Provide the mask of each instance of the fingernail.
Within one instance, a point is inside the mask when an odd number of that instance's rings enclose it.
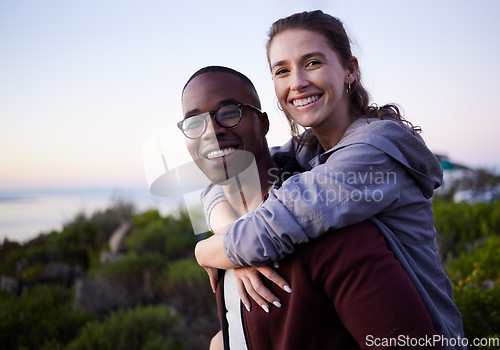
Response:
[[[279,262],[275,261],[273,264],[275,268],[279,268],[280,264],[279,266]]]
[[[245,304],[245,307],[248,312],[250,312],[250,307],[249,306]]]
[[[281,306],[280,302],[276,301],[273,302],[273,303],[276,307],[281,308]]]
[[[292,291],[293,290],[289,287],[291,286],[285,285],[283,288],[286,292],[291,293]]]
[[[265,305],[264,304],[261,306],[266,313],[269,313],[269,308]]]

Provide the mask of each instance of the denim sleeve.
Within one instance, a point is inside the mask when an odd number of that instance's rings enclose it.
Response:
[[[341,148],[333,153],[324,164],[317,166],[312,170],[293,176],[283,183],[280,189],[271,191],[268,199],[260,207],[233,223],[224,236],[224,246],[225,252],[230,261],[239,266],[259,266],[272,261],[278,260],[293,252],[295,244],[305,243],[332,228],[339,228],[363,221],[383,211],[390,210],[399,199],[401,192],[399,177],[405,169],[382,151],[370,145],[360,143]]]

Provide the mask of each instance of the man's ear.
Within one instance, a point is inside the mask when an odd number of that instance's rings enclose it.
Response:
[[[266,136],[269,130],[269,121],[267,113],[264,112],[259,115],[259,119],[260,125],[262,132],[262,136]]]

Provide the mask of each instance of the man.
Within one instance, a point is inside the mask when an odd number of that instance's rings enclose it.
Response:
[[[323,236],[311,243],[298,247],[294,253],[281,261],[276,271],[290,283],[293,291],[289,293],[265,280],[271,294],[279,298],[278,307],[271,310],[260,302],[260,308],[253,302],[245,302],[247,311],[242,311],[236,288],[237,284],[232,271],[226,270],[217,286],[217,295],[222,332],[212,340],[211,348],[241,349],[330,349],[417,348],[409,339],[431,337],[436,334],[430,318],[414,286],[376,228],[367,221]],[[206,215],[214,216],[214,205],[227,205],[237,218],[257,207],[281,174],[288,173],[271,157],[265,137],[269,127],[268,116],[260,111],[260,101],[253,85],[244,75],[229,68],[213,66],[201,69],[190,78],[183,90],[182,101],[184,118],[178,125],[186,137],[186,145],[196,164],[211,181],[222,186],[224,193],[224,203],[215,200],[206,206]],[[211,225],[224,225],[225,218],[207,217]],[[206,260],[218,258],[197,256],[200,265],[207,266]],[[440,346],[428,347],[420,342],[418,348],[441,348]]]

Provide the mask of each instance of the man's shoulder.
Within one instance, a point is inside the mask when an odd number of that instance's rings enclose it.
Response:
[[[318,155],[323,153],[324,151],[320,143],[313,137],[309,142],[305,144],[301,144],[292,138],[281,146],[277,146],[270,148],[270,152],[272,156],[278,155],[278,157],[288,156],[289,157],[295,158],[299,165],[305,170],[311,170],[312,166],[310,165],[310,161]]]

